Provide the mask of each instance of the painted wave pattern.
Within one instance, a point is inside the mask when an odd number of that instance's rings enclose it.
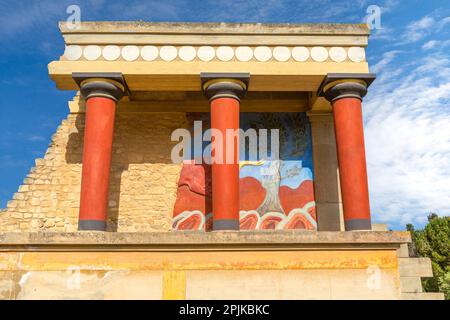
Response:
[[[296,229],[317,230],[317,224],[310,212],[315,208],[315,202],[311,201],[302,208],[293,209],[287,216],[278,212],[271,212],[267,213],[263,216],[260,216],[258,212],[254,210],[246,211],[240,211],[240,230],[273,230]],[[206,217],[200,210],[196,210],[192,211],[185,211],[173,218],[173,230],[194,230],[203,231],[212,229],[212,213],[207,214]]]
[[[317,229],[317,224],[316,222],[310,213],[310,210],[315,208],[315,202],[311,201],[302,208],[294,209],[287,215],[277,212],[269,212],[262,216],[259,215],[257,211],[253,210],[249,211],[240,211],[240,230],[269,230],[300,229],[313,230]]]

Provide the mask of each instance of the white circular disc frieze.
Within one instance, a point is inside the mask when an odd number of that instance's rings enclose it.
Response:
[[[311,56],[314,61],[319,62],[324,62],[328,57],[328,51],[326,48],[322,47],[313,47],[311,50]]]
[[[330,47],[329,54],[331,59],[336,62],[341,62],[345,61],[347,57],[347,53],[345,49],[341,47],[332,47],[331,49]]]
[[[199,59],[206,62],[211,60],[214,59],[215,55],[215,51],[213,47],[209,46],[200,46],[197,51],[197,55]]]
[[[265,62],[271,59],[272,57],[272,51],[269,47],[263,46],[258,46],[260,47],[256,47],[254,51],[254,55],[257,60],[261,62]]]
[[[65,47],[64,57],[68,60],[72,61],[79,60],[81,57],[83,53],[83,51],[81,47],[77,45],[70,45]]]
[[[365,57],[365,52],[364,48],[358,47],[352,47],[348,49],[348,55],[351,61],[356,62],[360,62],[364,61]]]
[[[180,48],[178,54],[181,60],[186,61],[190,61],[194,60],[197,54],[196,50],[194,47],[190,46],[184,46]]]
[[[158,56],[159,52],[158,48],[155,46],[143,46],[141,50],[141,56],[143,60],[147,61],[151,61],[155,60]]]
[[[250,61],[253,57],[253,51],[250,47],[246,46],[243,46],[236,48],[235,55],[236,53],[236,58],[240,61],[245,62]]]
[[[276,60],[280,62],[284,62],[290,59],[291,56],[291,52],[289,48],[278,46],[280,47],[275,47],[273,51],[273,55]]]
[[[84,48],[83,53],[84,58],[85,58],[90,61],[92,61],[96,60],[101,56],[102,52],[101,48],[99,46],[95,45],[89,45]]]
[[[177,56],[178,55],[178,51],[176,47],[172,46],[164,46],[160,48],[160,50],[159,54],[162,60],[166,61],[170,61],[174,60]]]
[[[308,48],[304,47],[294,47],[292,50],[292,56],[295,61],[302,62],[307,61],[310,55]]]
[[[114,61],[118,59],[120,57],[121,53],[119,46],[115,45],[107,45],[109,46],[105,46],[102,51],[103,58],[108,61]]]
[[[139,57],[140,53],[140,51],[138,47],[137,46],[129,45],[122,48],[122,56],[124,60],[129,61],[134,61]]]
[[[217,52],[216,53],[219,60],[224,61],[230,61],[234,56],[234,49],[228,46],[221,46],[217,48]]]

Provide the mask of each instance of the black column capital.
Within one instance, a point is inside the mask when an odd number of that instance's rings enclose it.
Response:
[[[78,85],[80,89],[81,96],[86,100],[93,97],[104,97],[109,98],[117,102],[124,96],[127,91],[126,83],[121,73],[73,73],[72,76],[74,80]]]
[[[209,101],[219,98],[224,97],[235,98],[233,99],[239,100],[245,96],[247,92],[250,78],[250,73],[201,73],[200,75],[202,87],[202,90]]]
[[[317,95],[325,98],[331,102],[343,98],[353,97],[361,100],[367,93],[367,89],[376,77],[374,74],[363,74],[329,73],[325,78],[321,84],[318,91]]]

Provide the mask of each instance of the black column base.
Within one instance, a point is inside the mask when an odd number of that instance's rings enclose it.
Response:
[[[106,221],[94,220],[79,220],[78,229],[80,231],[106,231],[106,227],[107,227]]]

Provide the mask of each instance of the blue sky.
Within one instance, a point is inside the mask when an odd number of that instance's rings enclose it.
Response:
[[[57,91],[47,74],[47,64],[64,53],[64,45],[57,26],[58,21],[67,19],[66,8],[74,3],[81,7],[81,20],[96,20],[193,21],[208,22],[282,22],[290,23],[321,22],[356,23],[363,22],[369,5],[378,5],[381,9],[381,29],[374,30],[366,54],[372,69],[379,76],[363,103],[372,213],[374,222],[388,223],[391,229],[402,229],[409,221],[420,227],[426,222],[427,213],[432,211],[449,216],[450,207],[450,4],[448,0],[368,1],[364,0],[344,1],[328,0],[288,1],[238,0],[191,1],[183,0],[147,1],[137,0],[121,1],[101,0],[71,1],[26,0],[8,1],[0,0],[0,20],[2,24],[0,31],[0,118],[1,124],[0,155],[0,207],[4,207],[34,164],[34,159],[43,156],[53,133],[68,112],[67,101],[73,97],[73,93]]]

